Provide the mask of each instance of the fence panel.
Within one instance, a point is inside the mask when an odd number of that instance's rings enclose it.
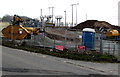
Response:
[[[41,33],[41,34],[36,36],[32,36],[32,39],[26,42],[28,42],[28,45],[38,46],[45,47],[53,48],[53,50],[56,46],[57,45],[64,46],[64,48],[69,50],[72,51],[77,51],[78,45],[81,45],[82,39],[82,32],[74,30],[75,31],[71,30],[73,31],[63,28],[53,28],[55,29],[51,28],[46,28],[46,32],[45,33]],[[95,35],[97,36],[95,39],[94,49],[99,52],[100,52],[101,48],[103,51],[103,53],[113,54],[118,56],[118,52],[120,51],[119,46],[120,48],[120,43],[119,45],[118,41],[114,41],[104,40],[101,41],[100,37],[102,36],[99,34]]]
[[[95,49],[96,51],[100,51],[100,49],[101,47],[103,52],[103,53],[112,54],[118,56],[118,52],[120,51],[119,47],[120,45],[119,46],[118,41],[114,41],[106,40],[102,40],[102,41],[101,43],[101,39],[97,39],[99,38],[95,39]],[[102,44],[102,47],[101,46]]]

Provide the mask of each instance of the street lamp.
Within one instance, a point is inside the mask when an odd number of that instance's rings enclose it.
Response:
[[[73,25],[73,5],[75,4],[70,5],[72,6],[72,27]]]
[[[53,17],[54,7],[49,7],[48,6],[49,10],[49,16],[51,16],[52,20],[52,24],[53,22]],[[52,16],[50,15],[51,13],[50,12],[51,8],[52,8]]]
[[[79,5],[79,3],[75,4],[71,4],[72,8],[72,27],[73,25],[73,6],[76,6],[76,25],[77,23],[77,5]]]
[[[52,24],[53,22],[53,17],[54,7],[52,7]]]
[[[49,11],[49,15],[50,15],[50,11],[51,7],[48,7]]]
[[[76,6],[76,26],[77,24],[77,5],[79,5],[79,3],[77,3]]]
[[[65,13],[65,27],[66,25],[66,11],[64,11]]]
[[[42,8],[41,10],[41,17],[42,15]]]
[[[42,23],[43,18],[42,13],[42,8],[40,11],[40,20]]]

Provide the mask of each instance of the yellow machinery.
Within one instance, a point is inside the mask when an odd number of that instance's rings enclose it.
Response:
[[[7,27],[2,30],[2,34],[5,36],[3,37],[14,40],[18,39],[16,40],[21,40],[25,38],[29,35],[34,34],[32,35],[36,35],[40,34],[40,32],[38,28],[28,27],[24,27],[21,25],[19,24],[22,22],[24,22],[24,20],[19,17],[20,16],[14,15],[13,19],[13,23],[12,24],[7,26]]]
[[[109,37],[116,36],[120,36],[120,34],[118,30],[110,30],[106,32],[106,36]]]

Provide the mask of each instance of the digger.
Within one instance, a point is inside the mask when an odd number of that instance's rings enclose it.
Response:
[[[31,36],[29,35],[33,35],[31,34],[36,35],[40,34],[40,29],[39,28],[31,27],[24,27],[20,24],[24,22],[25,22],[20,16],[16,15],[15,16],[14,14],[12,23],[2,30],[2,33],[5,38],[13,40],[19,40],[26,39],[24,38],[31,39],[29,37]]]

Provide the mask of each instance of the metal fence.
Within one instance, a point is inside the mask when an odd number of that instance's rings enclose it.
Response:
[[[59,45],[64,47],[64,49],[67,49],[71,51],[77,51],[78,47],[78,45],[81,45],[82,41],[82,33],[81,31],[73,30],[75,31],[71,30],[73,31],[63,28],[46,28],[45,31],[46,31],[44,34],[44,32],[40,34],[35,36],[33,35],[32,35],[30,40],[25,40],[28,45],[43,47],[45,48],[48,47],[52,49],[52,48],[55,49],[56,45]],[[96,35],[97,37],[95,39],[94,50],[98,51],[99,53],[102,49],[103,53],[106,53],[111,54],[118,55],[119,50],[120,52],[119,46],[120,48],[120,44],[118,44],[118,41],[112,41],[106,40],[102,40],[102,43],[100,37],[102,36],[98,34]]]
[[[120,45],[119,43],[120,41],[117,40],[117,42],[115,38],[113,42],[113,38],[112,40],[108,39],[104,40],[106,39],[102,39],[107,37],[105,35],[97,34],[96,32],[95,46],[95,50],[103,53],[112,54],[118,56],[118,52],[120,51],[120,47],[119,49]],[[100,36],[105,36],[103,37]]]
[[[112,54],[118,56],[118,52],[120,51],[119,46],[120,48],[120,45],[118,41],[102,40],[102,42],[100,39],[96,39],[95,42],[95,47],[94,45],[95,50],[100,52],[102,49],[102,53]]]
[[[39,46],[53,48],[55,48],[56,45],[64,46],[64,48],[72,51],[76,51],[79,44],[80,45],[81,44],[81,40],[80,35],[81,37],[81,32],[79,31],[71,31],[66,29],[60,28],[53,29],[51,28],[46,28],[46,32],[44,33],[40,33],[42,34],[35,36],[31,36],[33,37],[29,40],[26,40],[26,41],[28,45]]]

